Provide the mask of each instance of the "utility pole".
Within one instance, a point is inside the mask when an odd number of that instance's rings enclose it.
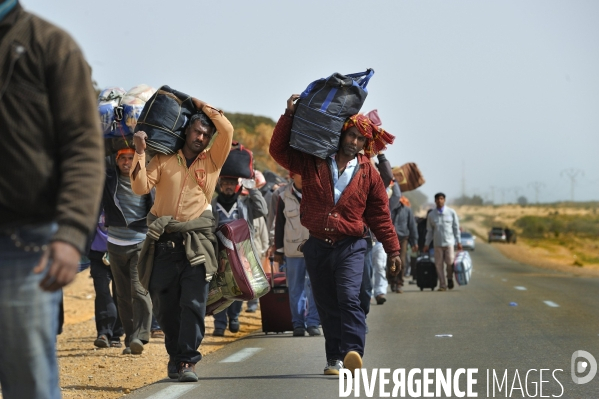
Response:
[[[529,183],[528,187],[533,189],[535,192],[535,200],[536,204],[539,204],[539,191],[544,188],[545,188],[545,184],[541,182],[537,181]]]
[[[466,192],[465,173],[465,161],[462,161],[462,198],[465,198],[466,196]]]
[[[562,171],[560,175],[565,176],[569,178],[571,182],[571,201],[574,202],[574,188],[576,184],[576,180],[578,176],[584,176],[584,172],[582,170],[574,168],[570,168]]]
[[[509,189],[503,188],[498,188],[498,190],[501,195],[501,205],[504,205],[505,203],[505,193],[509,191]]]
[[[519,195],[522,190],[522,188],[520,187],[513,187],[511,190],[513,191],[515,195],[515,199],[514,203],[516,203],[517,205],[519,198],[520,195]]]

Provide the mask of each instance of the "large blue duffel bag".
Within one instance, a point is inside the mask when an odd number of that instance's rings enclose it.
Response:
[[[136,132],[142,130],[147,134],[146,144],[151,150],[168,155],[176,153],[185,144],[185,129],[192,115],[197,112],[190,96],[164,85],[158,89],[145,105],[137,121],[135,129]]]
[[[335,73],[328,77],[317,80],[311,83],[301,95],[296,105],[290,140],[291,147],[303,152],[325,159],[337,151],[342,128],[347,118],[359,112],[367,96],[367,85],[374,72],[372,68],[364,72],[345,75]]]

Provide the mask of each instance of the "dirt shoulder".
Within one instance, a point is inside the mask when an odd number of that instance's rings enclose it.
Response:
[[[58,337],[58,356],[60,375],[60,382],[63,398],[85,398],[89,399],[110,398],[117,398],[149,384],[166,378],[166,368],[168,357],[164,345],[164,339],[153,339],[145,347],[142,355],[122,355],[122,348],[113,348],[99,349],[94,347],[93,342],[96,337],[94,317],[94,301],[95,295],[92,281],[87,270],[78,275],[75,281],[64,290],[65,320],[64,332]],[[213,317],[206,317],[206,335],[199,350],[205,356],[242,337],[261,329],[261,318],[259,311],[255,313],[242,313],[240,317],[241,331],[235,334],[227,331],[225,337],[211,337],[213,329]]]
[[[516,261],[538,267],[570,273],[580,276],[593,277],[599,277],[599,264],[586,264],[582,267],[574,265],[575,256],[570,246],[557,245],[549,240],[529,240],[518,237],[518,244],[509,244],[495,243],[491,244],[509,258]],[[520,217],[527,215],[542,216],[555,210],[539,207],[522,207],[510,205],[511,206],[495,207],[488,206],[484,207],[464,206],[455,208],[460,217],[462,229],[471,231],[477,236],[479,241],[486,241],[490,224],[501,226],[511,226]],[[590,211],[584,209],[570,208],[558,208],[561,214],[583,215]]]

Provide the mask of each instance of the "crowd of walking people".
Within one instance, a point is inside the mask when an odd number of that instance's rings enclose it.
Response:
[[[294,149],[289,143],[299,95],[291,95],[273,133],[269,153],[289,174],[281,178],[268,171],[255,171],[249,180],[221,173],[233,145],[234,128],[222,111],[197,98],[190,98],[195,111],[185,126],[183,146],[173,154],[147,154],[148,136],[142,129],[133,135],[133,144],[105,159],[96,101],[89,68],[71,36],[22,9],[18,2],[0,2],[9,5],[0,9],[0,59],[31,57],[31,61],[14,70],[16,83],[29,80],[49,96],[45,101],[11,83],[0,88],[0,121],[3,127],[0,151],[11,166],[0,177],[0,324],[0,336],[5,348],[0,353],[0,381],[4,398],[60,398],[55,338],[58,328],[60,289],[74,280],[82,254],[89,258],[95,292],[96,339],[90,344],[100,348],[123,348],[123,354],[140,355],[151,338],[163,339],[168,356],[167,375],[182,382],[197,382],[196,364],[201,360],[200,344],[206,335],[222,336],[239,332],[242,301],[235,301],[214,316],[214,331],[206,331],[206,306],[210,282],[219,267],[215,228],[240,219],[246,220],[264,267],[286,272],[294,337],[324,335],[325,375],[338,375],[340,368],[361,369],[371,300],[382,306],[389,291],[402,294],[410,246],[413,253],[433,247],[441,291],[452,288],[454,245],[461,249],[457,214],[445,205],[445,194],[435,195],[436,208],[427,217],[424,243],[408,201],[401,193],[383,151],[395,138],[380,126],[380,119],[358,113],[345,120],[337,150],[325,159]],[[246,312],[255,312],[259,306],[256,299],[247,303]]]

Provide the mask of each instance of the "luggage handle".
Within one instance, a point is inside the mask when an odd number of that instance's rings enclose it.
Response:
[[[365,72],[351,74],[345,75],[352,78],[356,83],[359,86],[365,90],[368,84],[374,73],[374,71],[372,68],[368,68]]]

